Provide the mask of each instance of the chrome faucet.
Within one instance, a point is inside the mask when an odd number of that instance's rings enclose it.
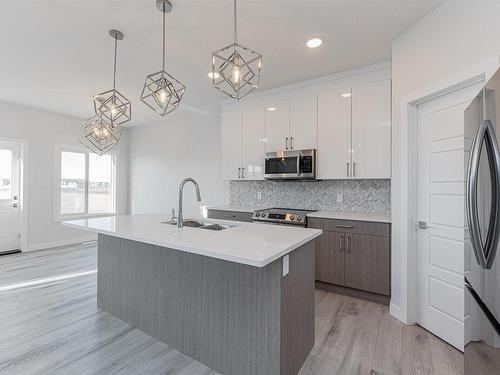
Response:
[[[183,202],[183,191],[184,185],[188,182],[192,182],[195,186],[196,190],[197,200],[199,202],[201,201],[201,197],[198,182],[192,178],[185,178],[181,183],[179,187],[179,205],[178,210],[177,225],[178,229],[183,227],[183,210],[182,206]]]

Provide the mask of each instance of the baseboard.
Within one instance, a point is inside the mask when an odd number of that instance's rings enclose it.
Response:
[[[41,250],[53,248],[79,244],[86,242],[95,241],[97,240],[97,235],[91,235],[89,236],[81,237],[70,239],[58,241],[41,243],[27,245],[26,247],[22,249],[22,252],[28,252]]]
[[[363,299],[382,304],[389,305],[390,300],[390,296],[382,295],[378,294],[350,288],[318,281],[316,281],[316,288],[340,294],[346,295],[357,298]]]
[[[392,303],[390,303],[390,310],[389,308],[390,315],[391,315],[405,324],[408,324],[406,317],[404,317],[401,309],[399,306],[395,305]]]

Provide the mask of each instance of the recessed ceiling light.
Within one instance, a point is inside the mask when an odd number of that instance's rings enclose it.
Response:
[[[350,97],[351,97],[352,94],[350,93],[343,93],[341,96],[345,98]]]
[[[220,74],[216,72],[214,73],[215,72],[210,72],[209,71],[208,76],[211,79],[215,79],[213,78],[218,79],[220,76]]]
[[[274,111],[277,109],[274,107],[268,107],[267,110],[270,111]]]
[[[322,43],[322,39],[318,37],[316,37],[307,41],[306,45],[310,48],[315,48],[319,47]]]

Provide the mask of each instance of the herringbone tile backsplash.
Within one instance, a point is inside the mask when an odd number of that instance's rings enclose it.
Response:
[[[390,213],[390,179],[366,180],[336,180],[314,181],[231,181],[230,186],[230,205],[240,207],[278,207],[355,212]],[[342,194],[342,203],[337,203],[337,193]],[[261,199],[257,199],[260,191]]]

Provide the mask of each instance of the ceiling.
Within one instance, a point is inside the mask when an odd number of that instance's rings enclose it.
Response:
[[[118,44],[117,89],[133,102],[133,119],[130,125],[138,125],[159,121],[159,117],[139,101],[145,76],[161,69],[161,14],[156,8],[154,0],[1,0],[0,8],[0,100],[86,118],[92,114],[92,95],[112,88],[112,55],[113,41],[106,32],[111,28],[120,29],[126,38]],[[392,39],[440,4],[442,0],[238,0],[239,42],[263,54],[263,69],[261,79],[261,90],[390,60]],[[226,97],[211,87],[207,74],[211,68],[211,52],[232,42],[232,0],[173,0],[174,9],[167,17],[167,71],[188,87],[180,110],[202,113],[213,108]],[[312,36],[320,36],[325,40],[322,46],[314,50],[305,47],[305,42]]]

